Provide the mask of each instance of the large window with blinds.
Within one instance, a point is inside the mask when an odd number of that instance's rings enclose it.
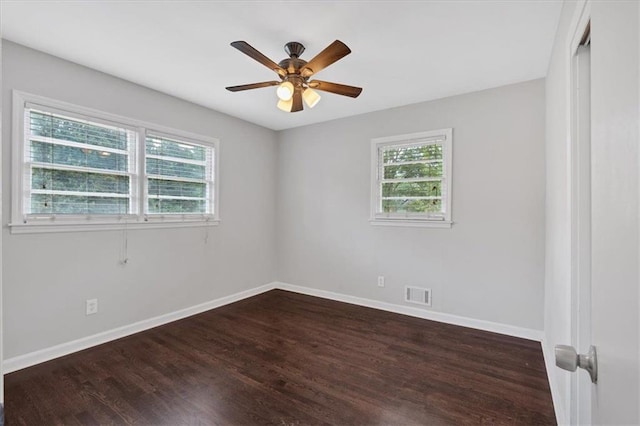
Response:
[[[372,140],[372,195],[371,218],[373,224],[387,225],[451,227],[451,195],[452,129],[438,130],[376,139]]]
[[[160,223],[166,226],[178,224],[213,223],[217,222],[216,181],[217,140],[138,121],[16,91],[14,95],[14,145],[13,164],[16,171],[13,186],[12,230],[28,232],[34,229],[54,231],[64,227],[71,229],[131,225],[152,226]]]
[[[24,216],[91,215],[127,215],[132,214],[137,193],[135,189],[136,164],[135,160],[136,136],[133,131],[124,127],[89,120],[36,105],[27,105],[24,110],[25,115],[24,176],[25,184]]]

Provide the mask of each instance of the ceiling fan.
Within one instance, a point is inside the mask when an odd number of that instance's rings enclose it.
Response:
[[[362,91],[362,88],[335,83],[318,80],[309,80],[313,75],[349,54],[351,50],[342,42],[337,39],[321,52],[308,62],[299,58],[306,48],[300,42],[289,42],[284,47],[284,51],[290,56],[277,64],[244,41],[237,41],[230,43],[233,47],[274,71],[279,75],[281,81],[271,81],[227,87],[226,89],[233,92],[273,86],[279,86],[276,93],[279,99],[278,108],[286,112],[297,112],[303,110],[303,100],[311,109],[320,101],[320,96],[314,89],[333,93],[354,98],[358,97]]]

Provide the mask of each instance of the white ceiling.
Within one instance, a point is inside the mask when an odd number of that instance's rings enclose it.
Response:
[[[283,129],[544,77],[546,73],[562,0],[446,1],[42,1],[1,1],[2,36],[7,39],[275,130]],[[356,99],[321,92],[322,100],[315,108],[296,113],[285,113],[276,108],[276,95],[273,87],[233,93],[224,90],[226,86],[278,79],[275,73],[229,46],[231,41],[244,40],[276,62],[286,57],[282,46],[289,41],[299,41],[308,48],[301,58],[309,60],[337,38],[351,47],[351,54],[316,75],[318,79],[364,87],[363,93]]]

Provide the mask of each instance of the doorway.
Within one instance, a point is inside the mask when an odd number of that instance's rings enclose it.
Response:
[[[571,107],[572,132],[571,143],[571,227],[571,295],[571,345],[580,353],[587,353],[591,342],[591,230],[592,226],[591,213],[591,41],[591,26],[588,20],[578,27],[575,38],[578,42],[572,46],[571,75],[572,102]],[[572,424],[591,424],[591,398],[592,384],[588,374],[572,374],[571,383],[570,420]]]

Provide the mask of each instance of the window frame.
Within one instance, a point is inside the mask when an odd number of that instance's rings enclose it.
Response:
[[[219,139],[188,132],[121,116],[74,104],[16,90],[13,90],[12,120],[11,221],[9,225],[11,233],[28,233],[136,229],[169,228],[217,225],[220,221],[219,214]],[[134,145],[129,154],[129,162],[134,168],[127,173],[131,176],[131,213],[119,215],[103,215],[99,214],[85,215],[25,214],[25,198],[30,189],[26,187],[28,170],[27,143],[25,126],[26,110],[39,105],[44,111],[105,125],[121,127],[133,133]],[[146,173],[145,166],[146,158],[145,143],[147,133],[161,135],[176,140],[212,148],[212,182],[210,190],[210,214],[164,214],[146,213],[145,207],[148,197],[146,185]]]
[[[452,127],[443,129],[371,139],[371,187],[370,210],[370,223],[373,225],[448,228],[452,226],[451,206],[452,201]],[[380,178],[383,166],[380,161],[379,149],[387,147],[420,145],[441,144],[443,155],[442,195],[442,204],[444,208],[444,213],[437,215],[426,213],[414,213],[394,214],[381,212],[381,192],[382,182]]]

